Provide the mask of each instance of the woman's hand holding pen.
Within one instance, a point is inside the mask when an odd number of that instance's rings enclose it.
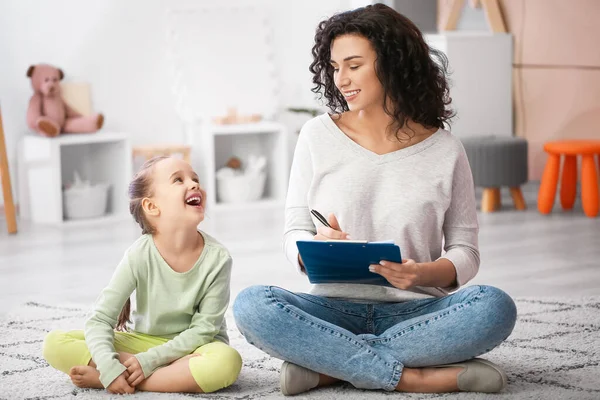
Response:
[[[334,214],[330,213],[328,216],[327,221],[329,226],[319,226],[317,229],[317,235],[314,236],[314,240],[346,240],[350,239],[349,234],[343,232]]]
[[[319,213],[315,210],[311,210],[311,213],[324,225],[317,228],[317,233],[314,237],[314,240],[319,240],[323,241],[332,240],[350,240],[350,235],[342,231],[342,230],[337,219],[333,213],[329,213],[327,220]],[[302,259],[300,255],[298,255],[298,260],[302,271],[305,271],[304,266]]]

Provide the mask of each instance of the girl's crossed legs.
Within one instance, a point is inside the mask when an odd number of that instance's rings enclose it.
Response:
[[[214,341],[198,348],[191,354],[181,358],[168,365],[158,369],[149,377],[137,386],[135,390],[161,392],[213,392],[231,385],[235,382],[241,369],[242,361],[238,352],[226,344],[219,341]],[[84,332],[80,330],[67,332],[59,330],[54,330],[47,335],[44,341],[43,355],[47,362],[53,367],[68,374],[77,386],[83,387],[104,388],[99,380],[99,375],[85,342]],[[166,343],[169,339],[131,332],[115,332],[114,346],[119,355],[119,359],[122,364],[127,358],[156,346]]]
[[[447,383],[453,380],[454,386],[460,367],[453,370],[423,367],[461,362],[488,352],[505,340],[512,331],[516,318],[516,308],[511,298],[501,290],[488,286],[471,286],[444,297],[393,303],[364,304],[299,293],[292,293],[276,287],[254,286],[244,290],[237,296],[233,309],[237,325],[247,341],[271,355],[320,373],[322,383],[340,380],[351,382],[356,388],[416,391],[449,391],[458,389]]]

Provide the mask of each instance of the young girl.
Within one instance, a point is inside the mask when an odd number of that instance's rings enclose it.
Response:
[[[229,346],[224,315],[229,303],[232,260],[227,250],[213,238],[197,230],[198,224],[204,219],[205,193],[201,188],[196,174],[188,163],[175,158],[157,157],[144,164],[129,186],[130,212],[141,227],[143,235],[128,249],[109,283],[97,300],[93,314],[86,322],[84,331],[51,331],[44,340],[43,356],[51,366],[68,374],[75,385],[85,388],[105,388],[112,393],[132,393],[137,390],[163,392],[212,392],[234,384],[241,369],[242,361],[238,352]],[[137,306],[130,321],[130,295],[135,291]],[[132,321],[130,330],[125,326]]]

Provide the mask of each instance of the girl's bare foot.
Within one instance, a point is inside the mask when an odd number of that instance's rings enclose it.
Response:
[[[99,379],[100,373],[95,368],[88,366],[75,366],[70,369],[69,375],[73,383],[77,386],[81,388],[91,388],[102,389],[104,388]]]

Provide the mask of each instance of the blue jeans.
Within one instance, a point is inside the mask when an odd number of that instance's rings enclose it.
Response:
[[[441,298],[424,299],[397,303],[358,303],[301,293],[293,293],[274,286],[252,286],[242,291],[236,298],[233,308],[236,324],[248,342],[272,356],[350,383],[358,388],[394,390],[400,379],[403,367],[413,368],[453,363],[470,359],[490,351],[504,341],[512,332],[516,319],[516,308],[512,299],[501,290],[488,286],[471,286]]]

